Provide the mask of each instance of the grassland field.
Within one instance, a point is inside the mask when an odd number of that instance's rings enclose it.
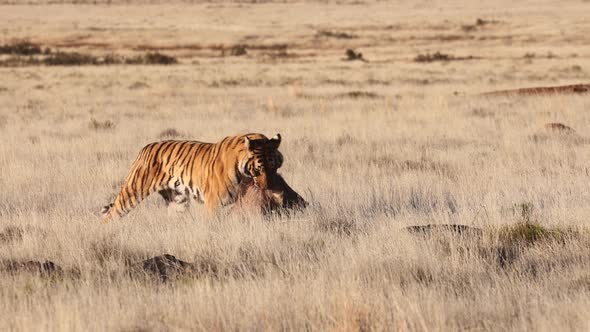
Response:
[[[590,94],[480,95],[485,92],[526,87],[590,83],[590,1],[305,1],[265,2],[0,0],[0,309],[0,331],[191,331],[195,330],[424,331],[590,331]],[[305,211],[286,216],[266,217],[251,213],[224,213],[212,219],[198,203],[184,215],[169,215],[160,197],[152,196],[124,219],[108,224],[100,223],[99,209],[113,199],[138,151],[149,142],[170,138],[217,141],[224,137],[247,132],[282,133],[285,162],[280,174],[312,204]],[[168,253],[202,268],[163,282],[147,273],[138,278],[127,271],[147,258]],[[406,226],[460,224],[481,229],[481,235],[442,231],[424,235],[408,232]],[[63,269],[59,274],[14,267],[25,261],[53,262]],[[41,48],[32,55],[1,49],[25,41]],[[574,133],[545,129],[546,123],[562,123],[574,129]],[[177,63],[166,65],[151,62],[155,54],[168,56]],[[363,58],[348,58],[347,49]]]

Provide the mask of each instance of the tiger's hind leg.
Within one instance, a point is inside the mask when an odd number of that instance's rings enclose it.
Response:
[[[133,166],[120,191],[113,203],[106,206],[102,209],[103,221],[106,222],[125,216],[127,214],[152,193],[160,189],[169,187],[167,180],[171,178],[166,174],[160,175],[159,169],[151,170],[152,174],[146,172],[150,171],[143,162]]]
[[[107,222],[125,216],[150,194],[150,193],[154,191],[152,188],[142,189],[141,186],[135,185],[131,183],[125,183],[113,203],[103,207],[101,211],[102,215],[102,221]]]

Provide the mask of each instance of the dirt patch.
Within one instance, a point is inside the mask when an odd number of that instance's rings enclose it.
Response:
[[[18,42],[18,43],[3,45],[0,46],[0,54],[5,54],[10,55],[8,58],[0,59],[0,67],[12,67],[35,66],[72,66],[95,65],[119,65],[123,64],[130,65],[169,65],[176,64],[179,62],[175,57],[157,52],[149,52],[145,54],[133,56],[124,56],[116,54],[111,54],[100,56],[77,52],[68,52],[46,48],[42,52],[42,46],[27,42]]]
[[[316,33],[316,37],[320,38],[324,37],[325,38],[346,39],[354,39],[359,37],[356,35],[344,32],[325,30],[321,30]]]
[[[575,84],[573,85],[554,86],[521,88],[515,89],[501,90],[482,93],[481,95],[486,96],[493,96],[518,95],[522,96],[541,95],[550,95],[573,94],[585,94],[590,93],[590,84]]]
[[[473,56],[459,57],[443,53],[437,51],[431,55],[430,53],[422,54],[417,55],[414,59],[415,62],[423,63],[438,62],[457,61],[472,60],[477,58]]]
[[[568,126],[561,123],[545,123],[544,128],[549,132],[571,134],[575,133],[575,130]]]
[[[336,94],[335,97],[338,98],[347,98],[358,99],[362,98],[367,99],[379,99],[384,97],[374,92],[372,92],[354,90],[356,91],[351,91],[343,93]]]
[[[551,140],[558,139],[565,143],[571,143],[578,144],[587,143],[589,140],[577,134],[575,130],[568,126],[561,123],[547,123],[543,125],[543,130],[529,136],[529,139],[536,143],[540,143],[545,142]]]

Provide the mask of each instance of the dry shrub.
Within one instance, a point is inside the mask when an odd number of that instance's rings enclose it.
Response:
[[[359,61],[368,62],[363,56],[363,54],[352,49],[347,49],[345,52],[346,58],[345,58],[342,60],[349,61],[354,61],[358,60]]]
[[[478,18],[474,24],[466,25],[464,25],[461,27],[464,32],[472,32],[482,28],[487,25],[500,23],[499,21],[495,20],[487,20],[479,18]]]
[[[353,144],[358,141],[357,140],[356,138],[347,133],[344,133],[336,139],[335,144],[335,145],[339,147],[351,145],[349,144]]]
[[[246,55],[247,53],[246,46],[244,45],[236,45],[230,49],[230,55],[235,56],[239,56]]]
[[[112,151],[108,152],[96,152],[95,154],[97,163],[98,162],[111,161],[115,160],[122,161],[126,160],[128,158],[127,154],[121,151]],[[120,185],[117,187],[120,188]]]
[[[505,246],[522,245],[532,245],[541,242],[564,242],[568,238],[575,236],[577,232],[570,230],[564,230],[556,228],[547,228],[535,222],[528,222],[524,221],[518,223],[500,228],[498,232],[499,239]]]
[[[23,229],[19,227],[15,226],[6,226],[0,233],[0,244],[4,243],[8,243],[22,240],[24,233]]]
[[[484,93],[481,95],[488,96],[532,96],[555,95],[578,94],[585,94],[590,93],[590,84],[574,84],[570,85],[552,86],[530,87],[513,89],[493,91]]]
[[[124,64],[147,65],[169,65],[179,63],[175,57],[156,52],[151,52],[141,55],[130,57],[114,54],[109,54],[102,57],[78,52],[70,52],[48,49],[42,50],[41,46],[27,42],[18,42],[18,43],[0,46],[0,54],[8,54],[12,57],[0,60],[0,66],[8,67],[17,66],[36,66],[40,65],[55,66],[72,66],[95,65],[117,65]]]
[[[159,139],[175,139],[184,137],[188,136],[184,133],[179,131],[174,128],[170,128],[163,130],[158,136]]]
[[[12,274],[29,273],[38,274],[44,277],[62,277],[64,274],[64,270],[60,266],[55,263],[51,261],[46,261],[42,262],[36,261],[20,261],[7,260],[3,261],[0,261],[0,269],[9,273]]]
[[[95,241],[90,244],[90,257],[97,262],[99,266],[103,267],[109,264],[113,264],[121,263],[126,266],[131,266],[145,258],[145,254],[137,250],[132,249],[129,247],[121,244],[112,239],[100,239],[102,240]]]
[[[64,52],[58,51],[60,52],[50,54],[50,55],[42,60],[41,63],[50,66],[71,66],[92,65],[96,65],[100,64],[100,59],[92,55],[75,52]]]
[[[128,58],[124,58],[124,64],[147,65],[168,65],[177,64],[178,62],[177,58],[164,54],[157,52],[149,52],[149,53]]]
[[[135,82],[128,87],[131,90],[135,90],[148,88],[150,87],[148,83],[138,81],[136,82]]]
[[[323,232],[334,234],[340,236],[351,236],[355,234],[357,230],[357,226],[354,221],[346,217],[340,216],[341,217],[336,217],[320,219],[317,221],[318,229]]]
[[[130,267],[130,273],[131,277],[140,275],[153,276],[163,282],[165,282],[176,279],[181,276],[192,270],[192,264],[178,259],[172,255],[167,254],[159,256],[153,257],[135,264]]]
[[[386,167],[392,171],[401,174],[409,172],[421,172],[435,174],[451,180],[456,180],[458,176],[458,171],[456,167],[450,163],[432,160],[423,157],[417,160],[399,160],[395,158],[395,156],[384,155],[382,156],[375,156],[368,158],[367,163],[371,165],[375,165],[379,167]]]
[[[414,58],[414,61],[419,63],[442,62],[453,61],[468,60],[477,59],[474,56],[458,57],[437,51],[437,52],[433,53],[419,54]]]
[[[428,225],[407,226],[409,227],[404,228],[411,233],[419,234],[430,235],[437,232],[454,233],[460,235],[482,236],[482,229],[465,225],[457,224],[430,224]]]
[[[320,209],[315,219],[315,225],[318,230],[323,233],[332,234],[341,237],[349,237],[359,235],[360,229],[355,218],[351,214],[344,211],[339,211],[336,215],[322,209]]]
[[[340,39],[354,39],[359,37],[356,35],[344,32],[333,31],[327,30],[320,30],[316,33],[316,37],[324,37]]]
[[[590,274],[589,274],[582,276],[571,281],[570,286],[570,287],[573,291],[577,291],[590,292]]]
[[[356,91],[351,91],[343,93],[337,94],[336,97],[339,98],[345,98],[360,99],[358,98],[375,99],[382,98],[382,96],[374,92],[364,91],[354,90]]]
[[[476,108],[472,109],[470,113],[472,116],[484,118],[490,118],[495,116],[495,112],[494,111],[479,107],[480,108]]]
[[[96,130],[111,130],[115,128],[116,124],[112,121],[110,120],[100,121],[94,118],[93,117],[90,121],[89,128]]]
[[[26,56],[43,54],[43,51],[39,45],[32,43],[28,41],[18,41],[11,44],[0,45],[0,54],[4,54]]]
[[[432,54],[429,53],[417,55],[414,59],[415,62],[427,62],[444,61],[448,61],[452,59],[453,57],[447,54],[441,53],[437,51],[436,53]]]
[[[272,59],[287,58],[296,58],[299,56],[288,52],[288,50],[286,46],[283,48],[279,48],[275,50],[273,50],[269,52],[265,52],[264,55]],[[288,81],[283,84],[291,84]]]
[[[175,57],[164,54],[157,52],[153,52],[155,53],[147,53],[144,57],[144,64],[157,65],[169,65],[178,63],[178,61]]]

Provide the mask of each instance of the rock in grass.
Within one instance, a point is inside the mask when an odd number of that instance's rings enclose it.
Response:
[[[33,261],[19,261],[7,260],[0,263],[1,269],[10,273],[13,274],[25,272],[32,273],[37,273],[44,277],[63,276],[64,270],[58,265],[51,261],[46,260],[45,262]]]
[[[165,254],[163,255],[157,256],[147,259],[132,266],[132,274],[136,274],[141,271],[149,275],[154,276],[164,282],[172,279],[176,279],[177,277],[193,270],[193,264],[177,259],[174,255]]]

